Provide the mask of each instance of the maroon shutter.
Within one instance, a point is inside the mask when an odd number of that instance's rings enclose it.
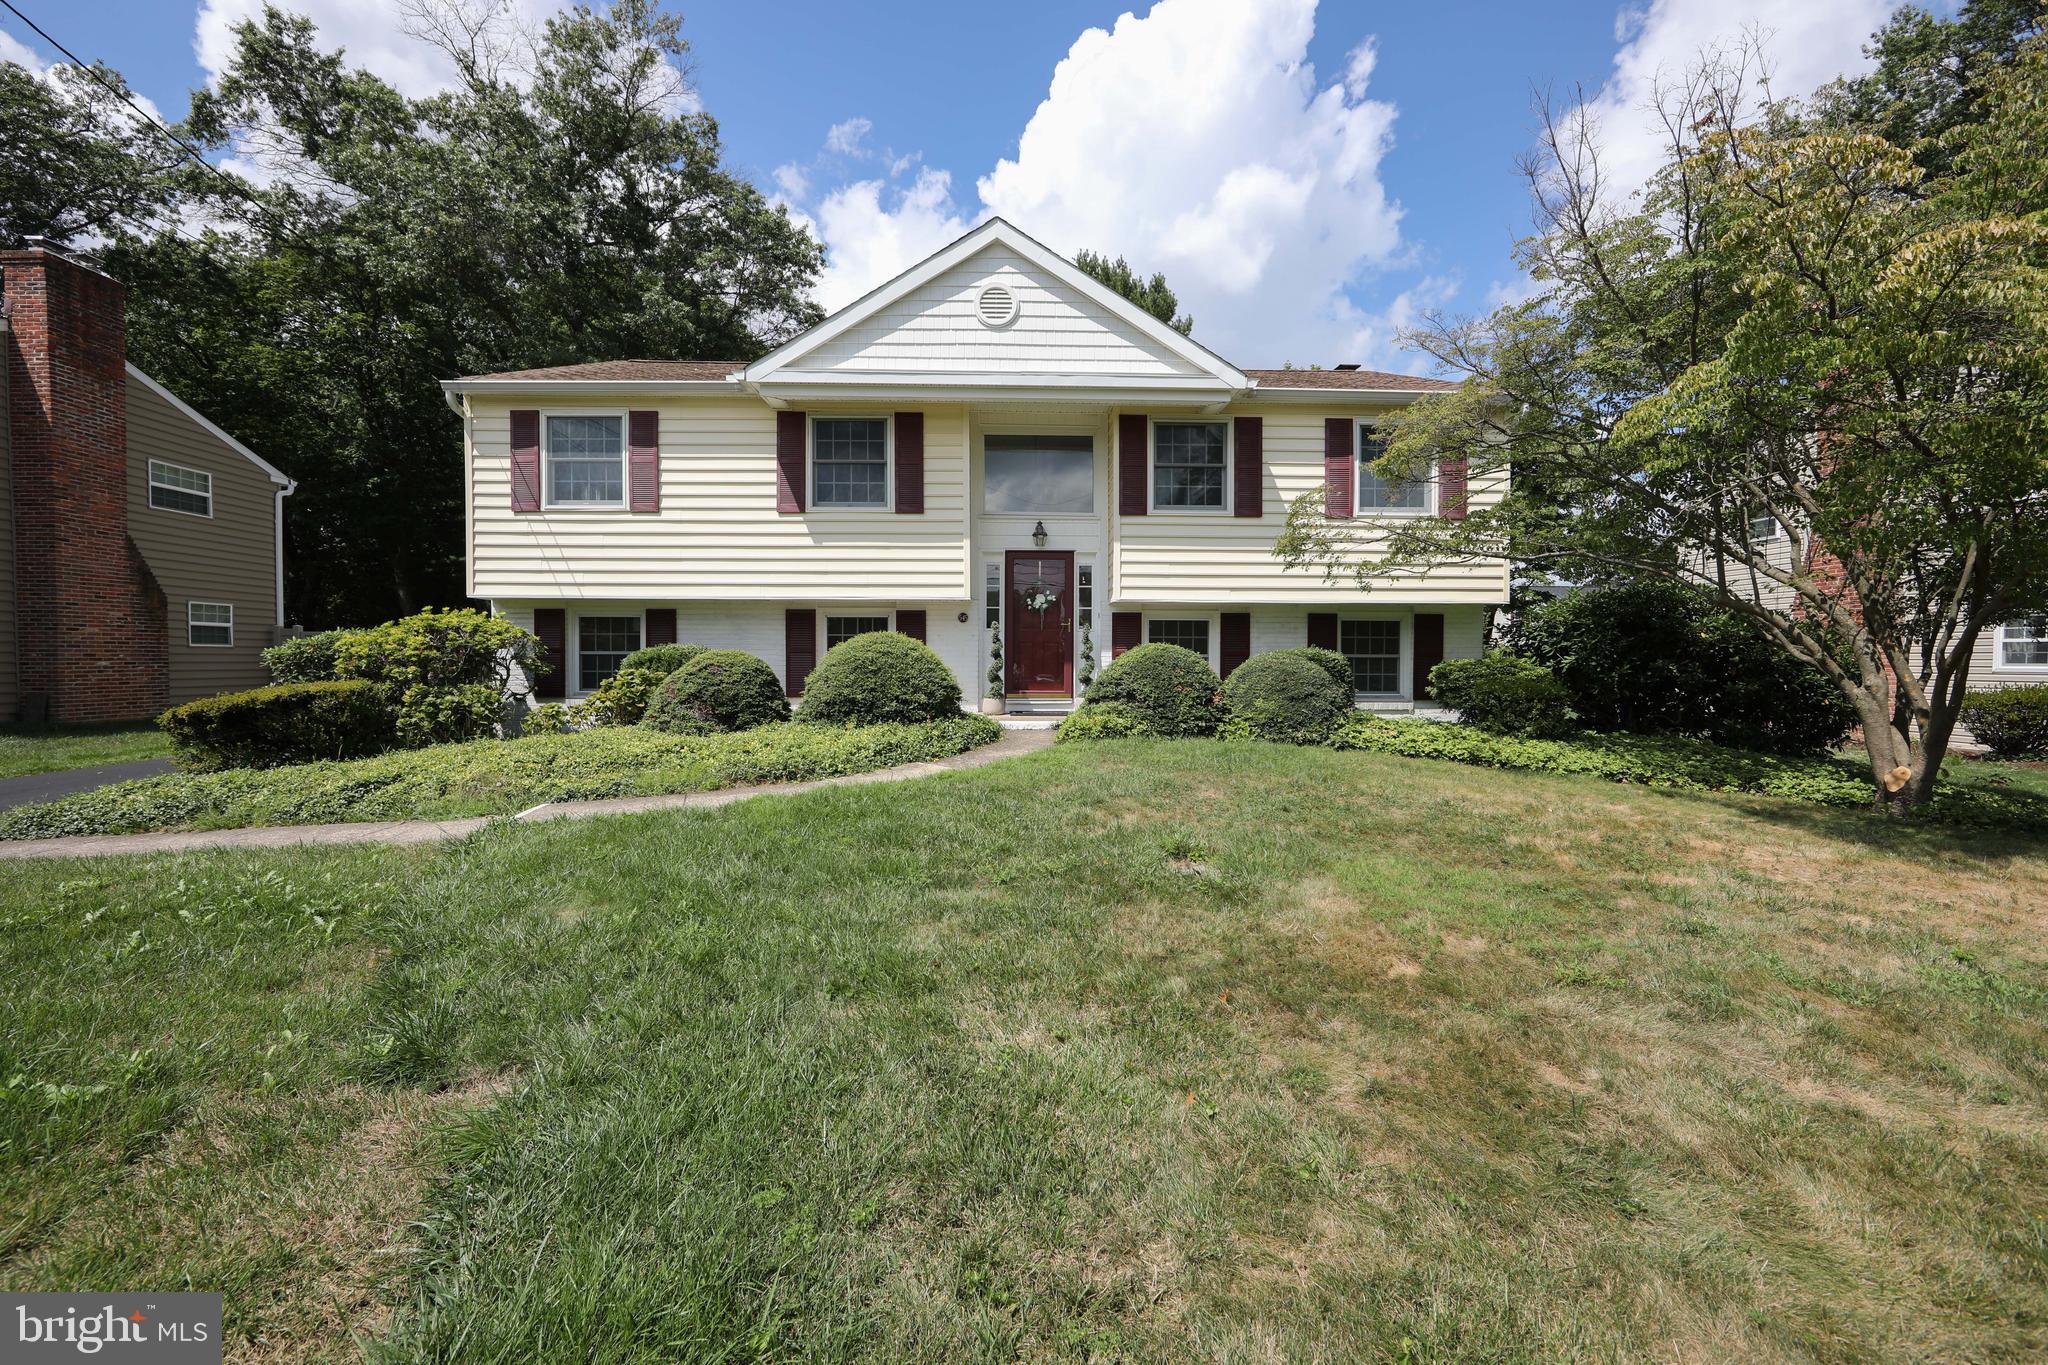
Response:
[[[900,514],[921,514],[925,511],[924,464],[924,414],[920,412],[898,412],[894,418],[894,441],[895,513]]]
[[[806,681],[816,662],[817,631],[816,612],[812,609],[786,609],[785,614],[785,691],[791,697],[801,696]]]
[[[1118,611],[1112,613],[1112,659],[1138,646],[1142,639],[1142,613],[1133,611]]]
[[[537,410],[515,410],[510,413],[511,479],[511,504],[513,512],[538,512],[541,507],[541,460],[539,442],[539,414]]]
[[[1220,616],[1220,677],[1227,678],[1237,666],[1249,659],[1251,651],[1251,634],[1250,613],[1226,612]]]
[[[1327,418],[1325,422],[1324,453],[1325,470],[1326,516],[1334,518],[1350,518],[1353,514],[1354,481],[1354,422],[1348,418]]]
[[[1307,634],[1306,643],[1310,647],[1334,650],[1338,649],[1338,616],[1333,613],[1310,613],[1307,618]]]
[[[565,608],[536,608],[534,615],[534,633],[540,642],[542,655],[534,694],[544,700],[561,700],[565,695],[567,661]]]
[[[1234,419],[1234,471],[1233,512],[1236,517],[1257,518],[1263,516],[1263,445],[1262,418],[1255,416],[1240,416]]]
[[[677,621],[677,611],[672,608],[649,608],[645,614],[645,644],[649,646],[675,644],[678,638]]]
[[[806,507],[806,419],[804,413],[786,410],[777,413],[776,440],[777,510],[779,514],[801,514]]]
[[[1438,499],[1440,516],[1451,519],[1465,519],[1468,510],[1467,461],[1463,456],[1447,457],[1440,461],[1438,472]]]
[[[628,468],[629,510],[634,513],[656,513],[660,511],[659,413],[651,410],[633,410],[628,416]]]
[[[1122,414],[1118,424],[1118,511],[1122,516],[1138,516],[1147,514],[1149,497],[1146,485],[1148,418],[1141,414]]]
[[[1412,676],[1412,698],[1423,699],[1433,696],[1429,686],[1429,672],[1444,659],[1444,616],[1440,613],[1417,613],[1414,618]]]
[[[927,613],[923,610],[898,610],[895,615],[896,619],[896,631],[913,639],[923,642],[927,640]]]

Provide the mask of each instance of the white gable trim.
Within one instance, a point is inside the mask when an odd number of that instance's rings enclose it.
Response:
[[[296,482],[267,462],[130,362],[125,367],[128,375],[142,384],[176,410],[263,471],[288,496],[296,489]]]
[[[1236,391],[1251,388],[1251,380],[1241,370],[1130,302],[1003,219],[991,218],[959,239],[743,369],[741,379],[750,386],[771,380],[779,372],[988,246],[1000,243],[1208,376],[1215,387]],[[938,376],[914,376],[930,380]]]

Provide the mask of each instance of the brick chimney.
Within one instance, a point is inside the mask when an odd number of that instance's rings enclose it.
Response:
[[[22,717],[70,724],[151,717],[167,704],[168,648],[164,601],[128,532],[124,286],[66,254],[35,244],[24,250],[0,252],[0,283],[9,312],[5,359],[13,469],[16,615]]]

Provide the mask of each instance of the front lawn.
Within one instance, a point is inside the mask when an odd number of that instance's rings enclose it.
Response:
[[[17,1291],[112,1283],[224,1290],[231,1357],[352,1359],[358,1333],[376,1359],[2014,1359],[2048,1350],[2048,968],[2040,933],[2048,853],[2038,836],[1936,825],[1888,826],[1862,812],[1257,743],[1134,742],[1061,748],[915,784],[838,788],[702,811],[493,828],[450,846],[247,852],[68,864],[0,887],[0,1282]]]
[[[165,776],[110,786],[41,804],[0,811],[0,840],[182,829],[224,828],[511,814],[544,802],[701,791],[743,784],[804,780],[855,773],[958,754],[1001,737],[1000,727],[987,717],[964,716],[924,725],[886,725],[852,728],[782,723],[731,734],[683,737],[632,726],[503,741],[485,740],[391,752],[364,759]]]
[[[37,728],[0,725],[0,779],[143,760],[169,756],[168,738],[151,722],[110,726],[70,726]]]

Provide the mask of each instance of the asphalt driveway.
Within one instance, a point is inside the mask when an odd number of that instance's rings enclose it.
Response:
[[[0,780],[0,809],[47,801],[119,782],[160,775],[174,771],[174,765],[167,759],[148,759],[132,762],[35,774]]]

